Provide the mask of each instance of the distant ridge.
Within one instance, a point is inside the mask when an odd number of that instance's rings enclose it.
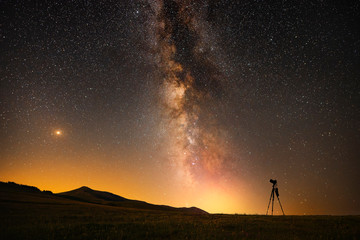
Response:
[[[4,182],[0,181],[0,189],[17,190],[27,192],[37,193],[41,193],[54,194],[50,191],[46,190],[42,191],[36,187],[32,186],[25,185],[21,184],[18,184],[14,182]]]
[[[94,190],[85,186],[66,192],[54,194],[50,191],[41,191],[36,187],[18,184],[13,182],[0,182],[0,201],[12,202],[19,202],[51,204],[72,204],[77,203],[96,204],[108,206],[118,207],[140,211],[145,210],[167,212],[174,212],[190,214],[209,214],[205,211],[196,207],[184,208],[179,208],[163,205],[157,205],[137,200],[131,200],[109,192]]]
[[[86,186],[84,186],[77,189],[66,192],[55,194],[57,195],[66,198],[74,200],[105,205],[124,207],[129,208],[150,210],[169,211],[184,212],[194,214],[208,214],[207,212],[201,209],[195,207],[185,208],[177,208],[164,205],[157,205],[148,203],[143,201],[135,200],[131,200],[114,194],[109,192],[94,190]]]

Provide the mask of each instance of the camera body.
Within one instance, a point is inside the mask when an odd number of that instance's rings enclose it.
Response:
[[[277,180],[270,179],[270,183],[274,184],[273,185],[277,184]]]

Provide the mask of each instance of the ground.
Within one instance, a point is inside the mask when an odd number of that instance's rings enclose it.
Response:
[[[279,216],[215,214],[178,212],[161,210],[143,209],[96,204],[66,199],[50,193],[26,192],[0,191],[0,239],[360,239],[360,216]]]

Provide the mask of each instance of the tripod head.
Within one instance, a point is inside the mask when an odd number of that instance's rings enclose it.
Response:
[[[270,178],[270,183],[272,183],[274,188],[275,185],[276,187],[277,181],[278,180],[273,179],[275,180],[271,179]]]

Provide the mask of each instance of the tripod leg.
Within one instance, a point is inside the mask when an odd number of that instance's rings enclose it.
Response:
[[[273,190],[272,203],[272,214],[273,216],[273,212],[274,200],[274,188]]]
[[[273,196],[273,191],[272,191],[270,196],[269,203],[267,208],[266,215],[268,215],[269,205],[270,207],[271,200]]]
[[[279,197],[277,196],[279,203],[280,206],[283,214],[285,216],[281,203]]]

